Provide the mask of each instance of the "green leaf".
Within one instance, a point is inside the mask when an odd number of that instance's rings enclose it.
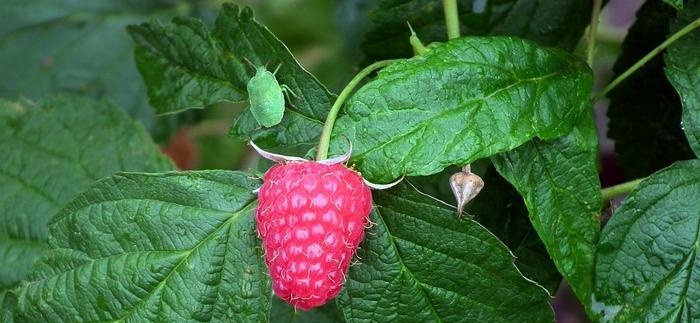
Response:
[[[248,110],[234,121],[231,130],[231,135],[246,140],[253,139],[264,147],[275,147],[293,145],[313,145],[318,137],[327,113],[335,97],[315,78],[299,65],[286,47],[265,27],[254,20],[252,10],[225,3],[212,31],[210,33],[202,22],[191,18],[175,18],[170,25],[163,26],[156,22],[129,27],[129,31],[136,42],[136,59],[138,67],[147,85],[150,101],[159,114],[174,113],[193,108],[203,108],[216,102],[227,101],[237,102],[247,100],[246,84],[254,74],[254,69],[246,63],[245,58],[258,65],[281,66],[276,76],[280,84],[286,84],[300,98],[289,101],[282,123],[274,127],[262,129]]]
[[[680,126],[682,109],[679,97],[664,75],[664,64],[662,56],[656,56],[622,82],[609,95],[610,101],[608,116],[610,120],[608,136],[615,141],[616,160],[624,172],[626,178],[632,179],[644,177],[678,160],[691,159],[694,155]],[[621,74],[654,48],[665,40],[669,31],[669,21],[677,11],[661,1],[646,1],[637,13],[637,19],[630,29],[622,46],[622,53],[613,67],[615,74]]]
[[[22,279],[35,259],[46,247],[47,221],[76,195],[84,190],[96,180],[119,171],[146,171],[153,172],[170,170],[173,166],[153,143],[141,126],[133,121],[120,109],[112,105],[74,97],[60,97],[36,103],[0,101],[0,193],[0,222],[5,223],[0,228],[0,273],[0,289],[8,288]]]
[[[522,195],[529,211],[531,221],[556,265],[583,304],[589,304],[592,286],[595,246],[598,239],[599,226],[599,212],[602,204],[597,169],[597,141],[596,132],[590,112],[569,135],[554,140],[546,141],[535,139],[516,149],[493,158],[496,168]]]
[[[683,9],[684,5],[684,0],[662,0],[666,3],[670,5],[679,10]]]
[[[273,297],[270,319],[270,323],[331,323],[344,322],[335,304],[334,300],[318,308],[307,311],[297,310],[292,306],[276,297]]]
[[[145,89],[134,66],[132,57],[133,45],[124,29],[126,25],[140,22],[152,17],[168,17],[188,11],[188,5],[174,1],[146,0],[142,1],[20,0],[0,0],[0,71],[4,71],[0,83],[0,96],[8,98],[29,97],[35,99],[45,98],[61,91],[108,99],[149,125],[154,121],[144,93]]]
[[[389,182],[401,176],[429,175],[438,172],[451,164],[463,164],[515,148],[536,136],[546,139],[556,138],[570,132],[581,113],[589,108],[588,98],[591,88],[591,72],[585,63],[559,50],[541,48],[531,42],[515,38],[497,37],[482,38],[470,37],[457,39],[432,48],[426,55],[396,62],[381,71],[376,79],[363,86],[346,104],[346,115],[339,118],[334,130],[335,151],[342,151],[337,144],[347,144],[347,137],[353,144],[353,161],[367,179],[377,182]]]
[[[665,71],[670,82],[679,93],[683,107],[682,119],[684,132],[696,156],[700,158],[700,54],[700,30],[695,30],[679,39],[669,47],[665,55],[666,67]],[[672,34],[700,17],[700,1],[694,0],[687,3],[684,10],[680,11],[678,17],[671,22],[671,29]]]
[[[512,0],[496,1],[474,0],[460,0],[458,3],[460,28],[462,35],[508,35],[529,39],[546,46],[556,46],[569,51],[574,49],[590,19],[590,0],[560,0],[556,1],[540,0]],[[362,48],[370,61],[375,60],[413,56],[408,40],[409,32],[406,22],[408,21],[424,43],[447,40],[443,9],[438,0],[382,0],[370,15],[373,25],[366,35]]]
[[[477,221],[502,241],[512,252],[516,258],[515,263],[524,276],[529,278],[546,288],[551,295],[555,294],[561,282],[561,276],[528,217],[528,211],[522,198],[512,185],[499,175],[494,167],[489,167],[482,176],[485,186],[476,198],[469,203],[467,211]]]
[[[350,267],[344,291],[337,301],[348,322],[372,322],[392,320],[402,322],[553,322],[553,314],[549,304],[549,296],[543,288],[523,277],[513,263],[514,257],[500,241],[479,224],[470,220],[458,221],[452,212],[402,183],[398,188],[376,193],[374,199],[376,207],[371,216],[375,225],[366,232],[366,237],[357,253],[358,263]]]
[[[456,201],[449,182],[450,177],[455,173],[460,171],[460,168],[455,166],[450,166],[437,173],[431,175],[425,176],[407,177],[406,180],[410,182],[413,186],[420,188],[420,191],[446,203],[452,205],[456,205]],[[487,168],[489,163],[484,163],[477,161],[471,164],[472,172],[483,177],[482,171]]]
[[[16,301],[14,294],[11,293],[11,291],[4,290],[0,292],[0,322],[5,323],[14,323],[14,305]]]
[[[200,171],[158,174],[122,173],[100,181],[71,202],[51,221],[49,243],[51,251],[38,262],[28,280],[17,289],[16,321],[20,322],[51,321],[199,321],[264,322],[269,318],[271,288],[254,224],[255,196],[252,192],[258,184],[245,173],[226,171]]]
[[[700,285],[700,258],[696,257],[700,243],[700,205],[696,202],[700,193],[700,160],[678,162],[654,174],[639,185],[626,199],[603,230],[596,258],[595,299],[595,308],[605,315],[604,321],[625,322],[696,322],[700,320]]]
[[[482,190],[473,201],[468,204],[465,211],[506,245],[516,257],[515,264],[525,277],[533,280],[545,288],[551,295],[555,293],[561,282],[561,277],[551,258],[534,229],[528,217],[528,212],[522,198],[512,185],[499,175],[488,159],[483,159],[470,164],[472,172],[480,176],[486,184]],[[441,172],[430,176],[412,177],[404,179],[424,193],[440,200],[450,205],[456,205],[456,201],[449,185],[449,177],[458,171],[459,167],[449,167]]]
[[[139,25],[132,25],[127,28],[137,44],[135,53],[137,66],[146,83],[151,104],[159,114],[175,113],[192,108],[203,108],[211,104],[227,100],[232,102],[241,101],[246,98],[245,87],[246,74],[238,71],[235,64],[242,63],[227,57],[209,33],[205,24],[200,20],[188,17],[175,17],[170,25],[163,26],[157,22],[146,23]],[[236,73],[241,74],[239,82],[235,82]]]

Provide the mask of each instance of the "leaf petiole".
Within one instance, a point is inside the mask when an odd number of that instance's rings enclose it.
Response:
[[[599,15],[602,3],[602,0],[593,0],[592,8],[591,19],[588,31],[587,40],[587,49],[586,47],[587,61],[588,65],[592,68],[594,59],[595,47],[596,38],[597,34],[597,28],[599,24]]]
[[[449,39],[459,38],[460,36],[459,20],[458,9],[456,0],[443,0],[443,5],[448,38]]]
[[[601,190],[601,195],[603,200],[605,201],[617,196],[629,193],[637,187],[642,181],[647,178],[642,178],[635,180],[631,181],[608,187]]]
[[[620,83],[626,79],[627,77],[640,68],[655,56],[677,40],[696,28],[700,26],[700,17],[690,23],[680,30],[672,35],[665,41],[655,48],[611,82],[596,96],[594,101],[597,101],[608,94],[613,89]]]
[[[328,151],[330,143],[330,139],[333,127],[339,111],[342,106],[354,89],[360,82],[365,77],[375,70],[382,68],[396,61],[396,59],[392,60],[385,60],[376,62],[364,68],[356,75],[353,78],[345,87],[341,92],[331,108],[326,119],[321,133],[316,160],[322,160],[327,159]]]

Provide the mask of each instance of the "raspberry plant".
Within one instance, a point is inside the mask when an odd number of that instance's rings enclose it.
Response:
[[[64,7],[44,0],[34,13],[13,0],[0,3],[0,96],[0,231],[0,301],[3,322],[188,321],[235,322],[553,322],[552,296],[564,279],[591,320],[605,322],[700,322],[700,201],[700,9],[700,0],[649,0],[640,8],[613,69],[616,77],[600,90],[594,90],[592,70],[601,0],[522,1],[382,0],[370,14],[371,25],[360,46],[364,60],[354,78],[336,95],[297,62],[286,46],[245,7],[224,2],[215,21],[206,22],[205,2],[99,1],[86,5],[68,0]],[[294,94],[293,105],[287,102],[281,122],[262,128],[247,107],[230,122],[229,136],[278,153],[294,153],[298,158],[245,171],[209,170],[178,171],[149,138],[167,136],[169,127],[189,117],[156,119],[150,114],[192,116],[193,109],[210,109],[221,102],[248,103],[247,85],[254,74],[246,61],[280,67],[274,77]],[[610,137],[616,141],[617,158],[629,181],[602,189],[598,164],[599,146],[593,115],[595,104],[609,97]],[[456,172],[469,177],[472,191],[454,193],[464,201],[458,218],[448,180]],[[371,192],[362,179],[378,184],[403,180],[396,186]],[[320,164],[353,149],[348,164]],[[606,201],[627,194],[619,208],[604,207]],[[612,213],[610,220],[600,221],[603,213]],[[144,22],[147,15],[162,19]]]

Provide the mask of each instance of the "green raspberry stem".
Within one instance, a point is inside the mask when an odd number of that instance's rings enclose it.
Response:
[[[459,19],[457,1],[455,0],[443,0],[443,6],[445,18],[446,27],[448,36],[448,39],[460,38]]]
[[[587,62],[590,67],[593,68],[593,64],[595,52],[595,46],[597,34],[597,28],[599,24],[599,15],[602,3],[602,0],[593,0],[592,6],[591,19],[590,24],[588,30],[586,49]]]
[[[375,70],[382,68],[398,60],[382,60],[374,63],[364,68],[356,75],[353,78],[345,87],[341,92],[331,108],[329,112],[320,136],[316,160],[320,160],[327,159],[331,135],[335,121],[338,115],[339,110],[355,88],[360,82],[365,77]]]
[[[698,18],[681,29],[669,37],[665,41],[655,48],[633,65],[606,86],[595,98],[596,101],[605,96],[620,83],[640,68],[644,66],[647,62],[663,51],[666,48],[683,36],[700,26],[700,18]]]
[[[645,180],[646,178],[639,179],[623,183],[606,188],[601,190],[602,200],[608,200],[614,197],[625,194],[629,193],[637,187],[641,181]]]

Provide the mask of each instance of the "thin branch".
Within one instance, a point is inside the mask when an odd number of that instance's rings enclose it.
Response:
[[[591,19],[588,31],[587,44],[586,53],[587,51],[587,61],[588,65],[592,68],[594,59],[595,51],[595,46],[597,34],[597,28],[599,24],[599,15],[602,3],[602,0],[593,0],[592,8]]]
[[[443,5],[446,25],[448,38],[449,39],[459,38],[460,36],[459,20],[458,9],[456,0],[443,0]]]
[[[614,197],[621,195],[630,193],[633,190],[639,185],[639,183],[647,178],[639,179],[623,183],[606,188],[601,190],[602,200],[608,200]]]
[[[605,96],[620,83],[626,79],[631,74],[636,71],[674,42],[696,28],[700,26],[700,18],[698,18],[671,36],[665,41],[650,52],[610,83],[606,87],[603,91],[597,95],[595,99],[596,101]]]

